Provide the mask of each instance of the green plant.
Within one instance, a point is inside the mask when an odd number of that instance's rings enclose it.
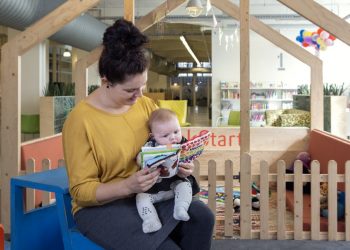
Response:
[[[332,84],[325,83],[323,88],[324,92],[324,96],[338,96],[343,95],[347,88],[347,87],[344,86],[344,82],[342,85]],[[300,84],[302,85],[299,85],[297,90],[297,94],[302,95],[310,95],[309,85],[305,84]]]
[[[89,85],[88,88],[88,95],[89,95],[94,91],[100,87],[99,85]]]
[[[49,82],[46,86],[43,91],[43,95],[46,96],[74,96],[75,94],[75,84],[73,83],[55,82]]]
[[[338,96],[343,95],[347,87],[344,87],[344,83],[341,85],[334,84],[330,84],[326,83],[324,86],[324,95],[327,96]]]
[[[297,92],[297,94],[302,95],[310,95],[309,85],[305,84],[300,84],[302,85],[298,85]]]

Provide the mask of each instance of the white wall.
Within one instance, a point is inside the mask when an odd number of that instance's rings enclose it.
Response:
[[[254,32],[250,32],[250,78],[252,82],[274,83],[281,82],[287,85],[296,86],[310,83],[310,71],[309,67]],[[214,125],[217,118],[220,114],[220,81],[228,81],[239,82],[240,77],[239,70],[239,44],[234,36],[232,45],[229,38],[229,45],[227,51],[226,48],[225,36],[234,34],[234,28],[229,29],[223,29],[224,33],[222,37],[222,46],[219,45],[219,33],[217,29],[213,30],[212,35],[212,70],[213,74],[212,85],[213,115],[212,124]],[[323,76],[324,82],[342,84],[343,82],[350,87],[349,67],[350,47],[339,40],[335,40],[335,45],[328,47],[326,51],[321,51],[319,56],[323,63]],[[286,28],[280,29],[280,33],[296,43],[300,46],[295,40],[299,33],[300,29],[284,27]],[[278,56],[283,52],[283,63],[284,71],[279,71],[280,62]],[[307,49],[310,53],[315,54],[313,47]],[[307,28],[305,30],[316,31],[316,28]]]
[[[39,97],[42,92],[42,87],[45,86],[48,79],[48,69],[47,56],[48,58],[47,49],[47,42],[45,41],[35,46],[24,54],[21,58],[21,69],[22,73],[20,81],[21,81],[21,114],[39,114]],[[8,38],[9,40],[21,32],[16,30],[8,28]]]
[[[97,61],[88,68],[88,73],[87,77],[88,85],[101,85],[101,80],[98,71],[98,61]],[[75,71],[76,64],[78,60],[88,55],[90,53],[89,52],[75,48],[73,48],[72,51],[72,81],[75,82],[76,82],[76,78]]]

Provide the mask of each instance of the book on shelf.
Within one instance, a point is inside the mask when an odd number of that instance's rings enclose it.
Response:
[[[183,144],[179,144],[161,145],[154,147],[142,147],[141,152],[141,164],[142,168],[148,168],[152,171],[160,167],[160,178],[170,178],[178,173],[178,167],[179,163],[187,163],[192,161],[198,157],[203,151],[205,146],[208,144],[210,133],[209,131],[202,131],[200,134],[194,137]]]

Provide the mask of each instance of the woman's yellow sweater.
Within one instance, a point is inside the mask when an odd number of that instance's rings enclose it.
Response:
[[[100,205],[96,200],[96,190],[100,183],[107,183],[121,180],[127,178],[138,170],[135,158],[149,136],[149,131],[147,123],[151,112],[157,108],[154,102],[150,99],[146,97],[141,97],[137,101],[126,113],[118,115],[108,113],[93,107],[85,101],[81,101],[72,111],[69,115],[64,125],[63,132],[63,139],[64,153],[69,180],[70,191],[73,201],[73,213],[77,212],[81,207]]]

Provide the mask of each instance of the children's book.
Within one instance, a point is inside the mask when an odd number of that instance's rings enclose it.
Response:
[[[142,147],[141,158],[142,168],[149,168],[152,170],[159,168],[161,168],[160,175],[161,178],[169,178],[177,174],[178,170],[178,163],[187,163],[192,161],[198,157],[203,151],[209,140],[210,132],[206,131],[202,131],[199,135],[186,142],[182,144],[161,145],[154,147]]]
[[[150,168],[152,171],[160,167],[160,178],[169,178],[177,174],[180,152],[180,144],[173,144],[171,145],[162,145],[154,147],[142,147],[141,158],[143,168]]]

